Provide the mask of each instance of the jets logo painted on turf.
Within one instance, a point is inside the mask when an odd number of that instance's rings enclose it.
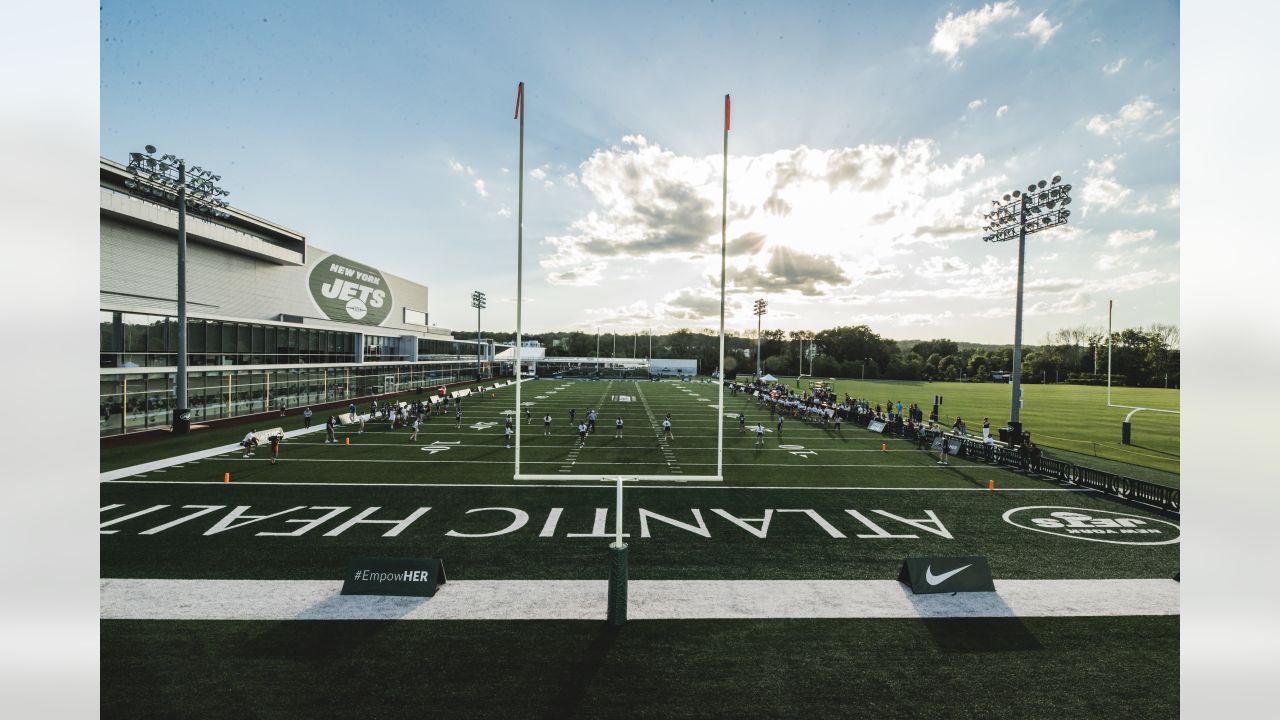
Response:
[[[966,565],[959,568],[937,575],[932,574],[931,566],[926,567],[925,579],[928,584],[932,586],[938,585],[953,576],[972,566]]]
[[[1135,545],[1159,545],[1179,543],[1180,527],[1175,523],[1153,517],[1129,513],[1087,508],[1056,506],[1029,506],[1007,510],[1002,518],[1010,524],[1020,528],[1046,534],[1104,543]]]

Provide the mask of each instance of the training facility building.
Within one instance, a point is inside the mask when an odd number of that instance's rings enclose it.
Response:
[[[188,401],[193,423],[357,399],[477,379],[477,340],[455,340],[447,329],[429,325],[428,287],[363,263],[308,245],[305,235],[228,206],[226,217],[214,219],[188,212],[186,218]],[[104,158],[100,162],[100,433],[110,435],[168,427],[173,420],[177,357],[177,208],[170,200],[135,194],[129,187],[131,176],[124,166]],[[503,348],[490,341],[480,341],[480,375],[491,376],[494,357]]]

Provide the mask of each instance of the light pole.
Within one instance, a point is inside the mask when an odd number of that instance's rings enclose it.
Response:
[[[754,303],[754,313],[757,317],[757,365],[756,374],[757,378],[761,375],[762,365],[762,360],[760,355],[761,349],[761,324],[762,316],[767,313],[767,307],[768,303],[763,299],[757,299]]]
[[[1065,207],[1071,203],[1069,184],[1059,184],[1062,178],[1056,175],[1048,182],[1042,180],[1027,187],[1026,194],[1016,190],[1003,196],[1003,201],[992,200],[993,209],[982,217],[990,223],[982,228],[988,234],[983,237],[984,242],[1002,242],[1017,239],[1019,244],[1012,378],[1010,423],[1012,442],[1020,443],[1022,431],[1020,419],[1021,394],[1021,349],[1026,235],[1067,223],[1070,213]]]
[[[870,361],[870,358],[864,358],[861,363],[861,380],[865,382],[865,371],[866,363]]]
[[[223,219],[231,217],[224,209],[229,205],[222,198],[230,193],[215,185],[222,177],[198,166],[188,175],[185,160],[168,153],[158,159],[153,156],[158,151],[153,145],[146,145],[143,153],[131,152],[127,170],[132,176],[124,182],[131,192],[165,204],[175,203],[178,214],[177,283],[176,295],[177,313],[177,351],[175,386],[175,405],[171,427],[174,434],[184,434],[190,430],[190,412],[188,408],[187,361],[186,261],[186,213],[189,200],[193,209],[214,218]]]
[[[480,291],[473,291],[471,298],[471,306],[477,309],[477,381],[481,380],[481,310],[486,307],[486,294]]]

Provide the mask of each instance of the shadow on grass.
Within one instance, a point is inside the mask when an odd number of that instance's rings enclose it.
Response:
[[[1044,647],[1017,617],[999,617],[995,618],[929,618],[921,621],[932,637],[935,645],[941,652],[946,654],[1042,651]]]
[[[603,623],[580,659],[570,669],[569,673],[559,691],[551,701],[544,717],[550,720],[559,720],[572,717],[585,696],[593,680],[603,665],[608,654],[621,631],[622,627]]]
[[[383,620],[340,621],[328,620],[311,622],[292,620],[275,623],[268,629],[246,640],[237,654],[240,658],[296,661],[316,666],[345,662],[365,645],[379,635],[395,627],[397,620]],[[316,632],[316,622],[323,622],[327,632]]]

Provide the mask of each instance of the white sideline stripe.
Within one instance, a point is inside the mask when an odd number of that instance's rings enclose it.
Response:
[[[141,473],[145,473],[213,457],[235,451],[243,450],[239,442],[141,464],[100,473],[100,482],[111,481]],[[284,435],[285,439],[325,430],[322,422],[317,426],[309,428],[286,431]]]
[[[598,484],[585,485],[553,484],[535,484],[527,482],[511,483],[400,483],[295,481],[238,481],[237,485],[352,487],[400,487],[415,488],[430,487],[495,488],[578,487],[598,490],[605,486]],[[670,485],[637,485],[641,487],[660,489],[718,489],[773,490],[928,491],[957,492],[992,492],[986,488],[861,486],[745,486],[689,485],[687,476],[671,476],[669,482],[682,484]],[[195,481],[139,480],[123,479],[110,482],[114,484],[140,484],[144,485],[171,484],[194,485],[224,485],[222,480]],[[998,488],[993,492],[1074,492],[1080,493],[1101,492],[1092,488]]]
[[[1111,579],[1107,580],[995,580],[996,592],[926,595],[914,595],[896,580],[679,580],[633,581],[629,582],[629,620],[736,619],[1055,617],[1179,615],[1179,583],[1170,579]],[[103,579],[99,582],[102,620],[605,620],[607,580],[479,580],[446,582],[433,598],[340,595],[341,580],[219,580]]]

